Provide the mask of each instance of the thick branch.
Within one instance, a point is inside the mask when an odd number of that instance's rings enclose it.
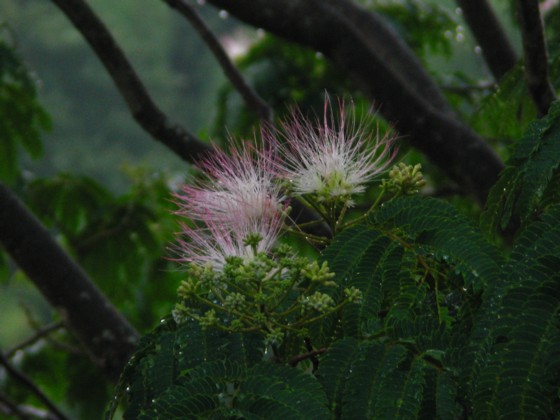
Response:
[[[519,21],[522,34],[524,55],[524,60],[525,76],[530,93],[536,105],[540,115],[546,115],[551,104],[556,98],[556,94],[549,79],[548,66],[548,57],[545,38],[544,39],[543,25],[540,13],[538,0],[518,0],[517,4],[518,8]]]
[[[126,102],[128,107],[134,118],[142,127],[156,139],[172,150],[185,161],[194,162],[199,155],[210,150],[208,146],[181,127],[172,123],[151,99],[142,83],[122,51],[105,26],[84,0],[52,0],[66,15],[88,42],[107,70]]]
[[[401,133],[407,135],[408,140],[468,191],[474,194],[480,203],[484,203],[489,190],[496,180],[504,165],[494,152],[478,135],[455,116],[436,85],[426,74],[420,63],[397,35],[376,15],[361,8],[349,0],[237,0],[233,2],[226,0],[208,0],[214,5],[257,27],[263,28],[275,34],[322,52],[338,66],[352,76],[366,94],[379,105],[381,114],[394,124]]]
[[[0,183],[0,242],[13,259],[48,300],[61,314],[70,331],[77,337],[93,359],[111,379],[117,379],[134,348],[138,335],[134,329],[119,313],[76,263],[67,255],[49,233],[8,188]]]
[[[496,80],[500,80],[508,71],[512,69],[517,62],[518,58],[507,36],[488,1],[486,0],[456,0],[456,3],[461,7],[465,20],[470,28],[478,44],[482,49],[483,56],[491,72]]]
[[[218,40],[207,26],[204,21],[191,5],[186,0],[164,0],[170,7],[175,9],[189,21],[193,27],[199,34],[210,50],[214,55],[226,76],[237,90],[250,108],[256,113],[259,118],[271,124],[272,120],[273,112],[266,102],[255,92],[245,80],[231,61]]]

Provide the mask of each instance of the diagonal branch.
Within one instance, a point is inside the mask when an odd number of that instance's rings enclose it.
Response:
[[[457,5],[462,9],[463,15],[475,38],[482,50],[482,54],[495,79],[498,81],[510,70],[515,66],[518,58],[507,36],[495,14],[491,6],[487,0],[456,0]]]
[[[255,92],[245,80],[231,61],[218,40],[195,9],[186,0],[164,0],[170,7],[175,9],[188,20],[204,41],[217,60],[226,76],[237,90],[250,108],[265,122],[272,123],[273,112],[266,102]]]
[[[540,13],[538,0],[518,0],[517,3],[519,19],[523,42],[525,76],[530,94],[541,116],[546,115],[552,102],[557,99],[556,94],[549,79],[548,64],[548,56],[542,21]]]
[[[69,419],[58,408],[42,391],[36,384],[23,373],[14,367],[4,355],[0,351],[0,366],[3,366],[7,373],[31,391],[39,401],[46,406],[55,417],[57,419],[64,420]]]
[[[107,70],[125,101],[134,119],[155,139],[165,145],[185,161],[192,163],[202,154],[210,150],[209,146],[181,127],[171,122],[168,118],[155,104],[124,54],[103,23],[95,14],[84,0],[52,0],[66,15],[88,42]]]
[[[94,362],[101,367],[109,378],[116,379],[135,347],[138,335],[132,326],[120,314],[83,271],[65,252],[35,217],[11,191],[0,183],[0,243],[29,278],[62,316],[69,329],[80,341]]]

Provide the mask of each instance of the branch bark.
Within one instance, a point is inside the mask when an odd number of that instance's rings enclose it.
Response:
[[[35,217],[8,188],[0,183],[0,242],[13,259],[48,300],[59,312],[70,330],[83,345],[94,362],[101,367],[105,374],[112,380],[116,380],[135,347],[138,335],[134,328],[120,314],[83,271],[64,251]]]
[[[128,60],[103,23],[84,0],[52,0],[68,18],[81,33],[90,45],[105,67],[125,101],[134,119],[156,140],[162,143],[187,162],[194,162],[200,155],[210,151],[209,146],[198,139],[182,127],[173,123],[169,119],[157,106],[151,98]]]
[[[538,0],[518,0],[517,3],[519,20],[523,42],[525,76],[530,94],[539,112],[540,116],[546,115],[552,102],[557,99],[556,94],[549,79],[548,66],[548,54],[544,35],[542,19],[540,13]]]
[[[514,67],[518,59],[517,55],[507,36],[489,3],[485,0],[456,0],[457,5],[462,9],[463,15],[477,42],[482,50],[482,54],[487,64],[495,79],[498,81],[510,70]]]
[[[350,75],[370,98],[380,106],[380,112],[385,118],[394,123],[397,130],[406,135],[411,144],[422,152],[460,185],[475,196],[482,205],[485,201],[488,191],[495,182],[503,166],[501,160],[483,140],[454,114],[434,81],[427,75],[419,61],[397,35],[380,18],[349,0],[235,0],[208,0],[212,5],[226,10],[243,21],[305,46],[320,51],[336,65]]]
[[[248,107],[252,109],[260,119],[268,123],[272,123],[273,114],[272,110],[268,105],[250,86],[236,68],[229,58],[218,40],[207,26],[202,18],[190,4],[184,0],[164,0],[171,8],[175,9],[184,17],[188,20],[214,55],[224,73],[245,101]]]

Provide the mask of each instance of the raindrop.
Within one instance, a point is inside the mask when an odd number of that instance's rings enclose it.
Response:
[[[482,52],[482,48],[479,46],[475,46],[474,50],[475,54],[481,54]]]
[[[455,9],[455,14],[460,15],[462,15],[462,9],[458,7],[458,8]]]
[[[197,3],[200,5],[205,5],[206,1],[207,0],[197,0]]]
[[[463,42],[464,40],[464,35],[462,33],[458,33],[455,38],[457,42]]]
[[[220,18],[225,19],[229,16],[229,13],[225,10],[220,10],[219,15]]]

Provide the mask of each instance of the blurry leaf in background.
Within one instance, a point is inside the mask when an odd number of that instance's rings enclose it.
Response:
[[[27,200],[32,209],[53,232],[99,286],[139,328],[147,328],[171,308],[177,282],[171,280],[178,274],[170,267],[174,264],[163,257],[168,254],[166,248],[172,240],[174,225],[170,211],[169,188],[163,175],[151,175],[148,179],[143,171],[129,169],[130,175],[134,177],[132,189],[127,194],[117,197],[95,181],[86,177],[61,174],[52,178],[35,180],[28,185],[26,193]]]
[[[319,110],[323,108],[325,91],[334,96],[351,96],[357,102],[362,96],[347,78],[319,53],[292,43],[287,42],[271,35],[265,35],[254,44],[245,56],[239,60],[238,65],[249,83],[274,110],[279,117],[296,104],[304,114],[311,110]],[[254,113],[248,108],[231,86],[227,85],[222,88],[216,102],[218,110],[211,135],[224,140],[232,131],[244,136],[252,137],[254,128],[258,120]]]
[[[13,182],[19,173],[19,159],[18,148],[22,148],[33,158],[37,158],[42,155],[43,150],[40,135],[51,127],[50,119],[47,114],[37,101],[37,94],[34,82],[22,62],[12,47],[0,38],[0,180],[7,182]]]

